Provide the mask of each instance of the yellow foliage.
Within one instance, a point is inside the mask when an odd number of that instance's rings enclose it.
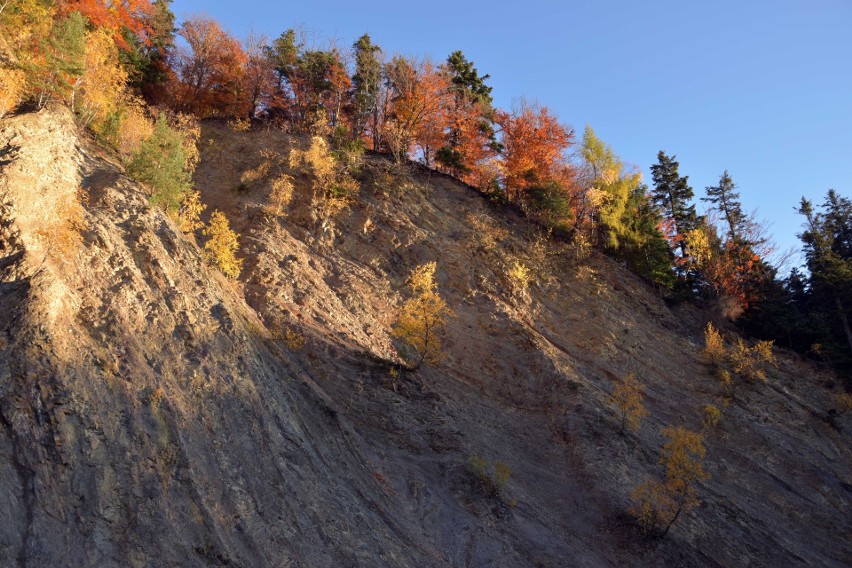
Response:
[[[624,433],[626,427],[633,431],[638,431],[644,418],[648,416],[648,411],[644,408],[642,386],[632,373],[627,375],[621,383],[617,385],[610,399],[610,404],[614,404],[621,414],[621,432]]]
[[[178,222],[180,230],[185,233],[191,233],[198,229],[202,228],[203,224],[200,220],[201,213],[207,208],[201,201],[201,195],[199,191],[193,190],[184,195],[181,204],[178,215]]]
[[[236,117],[228,122],[229,127],[236,132],[243,132],[248,131],[251,127],[251,121],[246,118]]]
[[[749,380],[759,380],[765,382],[768,378],[762,365],[767,364],[775,366],[777,363],[774,355],[772,351],[773,341],[761,341],[752,347],[749,347],[742,339],[738,339],[736,346],[729,355],[729,362],[734,373]]]
[[[228,221],[224,214],[216,209],[211,215],[210,222],[202,233],[210,239],[204,244],[204,251],[209,261],[217,266],[228,278],[236,279],[241,271],[243,260],[236,257],[239,246],[236,233],[230,229]]]
[[[409,368],[413,370],[418,368],[424,363],[435,364],[440,360],[442,352],[439,334],[445,323],[446,318],[453,314],[438,293],[434,277],[437,263],[431,262],[413,269],[408,279],[408,286],[412,293],[412,297],[404,303],[391,334],[401,341],[406,348],[403,357],[407,359]]]
[[[706,361],[711,364],[717,365],[723,362],[725,358],[725,348],[724,341],[721,335],[712,324],[708,322],[704,332],[704,336],[705,346],[703,351],[703,355]]]
[[[706,429],[712,429],[717,427],[722,417],[722,413],[716,405],[708,404],[704,406],[703,423]]]
[[[466,216],[466,223],[473,231],[471,235],[475,242],[483,249],[487,251],[492,251],[498,243],[505,239],[508,235],[508,231],[501,227],[497,226],[487,214],[483,213],[475,214],[469,212]]]
[[[50,225],[37,231],[37,235],[43,240],[49,256],[62,263],[72,258],[83,240],[81,232],[88,228],[84,215],[84,210],[80,202],[80,193],[76,195],[68,195],[59,203],[54,213]]]
[[[170,121],[171,127],[182,135],[183,139],[182,145],[185,156],[185,165],[184,169],[192,175],[200,160],[200,154],[197,146],[201,136],[201,129],[197,118],[190,114],[178,113]]]
[[[128,157],[136,153],[139,149],[143,141],[149,138],[153,134],[154,124],[152,120],[147,116],[143,102],[135,98],[129,98],[124,102],[123,107],[122,118],[118,134],[118,150],[123,156]]]
[[[703,459],[706,453],[703,435],[689,430],[683,427],[665,427],[660,432],[670,439],[663,447],[660,463],[665,469],[665,481],[647,480],[635,488],[631,494],[633,503],[629,511],[647,532],[661,536],[665,535],[680,515],[691,510],[700,504],[696,488],[697,483],[709,479],[709,475],[703,469]]]
[[[77,93],[72,101],[74,110],[78,112],[85,123],[93,123],[96,127],[104,123],[107,115],[117,112],[128,76],[119,61],[118,50],[113,39],[113,32],[105,28],[97,28],[86,33],[85,65],[84,71],[76,85]]]
[[[510,269],[508,275],[514,285],[522,292],[526,291],[532,279],[530,269],[528,268],[521,262],[516,260]]]
[[[322,136],[313,136],[310,147],[306,150],[293,149],[290,154],[289,161],[291,169],[296,169],[302,166],[307,166],[317,182],[317,188],[323,191],[327,190],[331,185],[335,179],[336,167],[336,161],[329,148],[327,141]]]
[[[265,211],[269,214],[275,216],[281,216],[292,199],[294,190],[293,178],[286,174],[281,174],[272,181],[272,190],[269,197],[269,201],[265,207]]]
[[[3,67],[0,67],[0,83],[3,87],[0,90],[0,117],[15,109],[22,100],[27,86],[26,75],[22,70]]]

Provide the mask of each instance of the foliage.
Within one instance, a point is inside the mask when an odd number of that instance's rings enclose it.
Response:
[[[625,434],[625,427],[637,433],[640,430],[642,421],[649,415],[643,403],[644,396],[641,383],[636,378],[634,374],[630,373],[616,386],[610,399],[610,404],[612,404],[617,408],[621,415],[621,433]]]
[[[392,336],[401,341],[404,347],[401,356],[406,360],[409,370],[417,370],[423,363],[436,364],[440,359],[442,354],[440,336],[447,317],[452,316],[452,312],[440,296],[434,278],[437,265],[434,261],[417,267],[411,271],[407,283],[412,295],[403,305],[392,331]]]
[[[703,356],[708,363],[716,366],[721,380],[724,386],[730,387],[733,375],[749,381],[760,381],[765,382],[767,378],[765,366],[775,366],[777,362],[772,349],[774,341],[758,341],[753,347],[738,337],[734,348],[728,348],[722,336],[709,322],[704,331],[705,346],[703,352]]]
[[[695,195],[688,183],[688,176],[682,176],[678,173],[679,163],[675,160],[676,156],[667,156],[662,150],[658,154],[658,163],[651,166],[654,187],[651,192],[654,205],[663,212],[664,218],[669,222],[663,225],[666,229],[665,235],[672,248],[680,248],[680,259],[685,260],[688,256],[688,248],[685,238],[687,233],[697,227],[699,218],[691,201]]]
[[[382,78],[382,64],[380,60],[381,48],[373,43],[369,34],[363,34],[353,45],[355,57],[355,72],[352,78],[352,97],[353,105],[352,130],[355,139],[359,139],[369,125],[373,149],[377,151],[379,142],[378,127],[378,99],[380,91]]]
[[[237,236],[235,232],[231,230],[226,215],[217,209],[211,215],[208,226],[203,231],[203,235],[208,237],[203,249],[208,261],[218,267],[224,275],[231,279],[237,279],[242,268],[243,260],[236,257],[239,247]]]
[[[207,208],[201,201],[201,194],[196,189],[185,193],[181,203],[178,215],[178,224],[181,231],[185,233],[191,233],[203,227],[203,224],[200,219],[201,213]]]
[[[55,98],[65,100],[71,96],[80,77],[85,70],[85,45],[86,19],[78,12],[73,12],[66,17],[54,21],[52,30],[43,47],[44,58],[43,65],[36,68],[34,82],[39,94],[38,101],[42,107]]]
[[[249,103],[243,87],[244,73],[247,57],[239,42],[224,30],[212,19],[200,16],[192,16],[183,23],[179,32],[187,45],[178,49],[175,58],[175,76],[171,89],[174,108],[200,117],[215,116],[247,116]]]
[[[508,272],[508,276],[515,287],[522,293],[526,292],[532,279],[531,271],[526,265],[516,259]]]
[[[708,321],[704,331],[704,341],[705,345],[702,354],[705,360],[710,364],[715,365],[719,365],[724,362],[726,355],[724,340],[718,330]]]
[[[276,217],[283,215],[286,208],[292,199],[294,189],[293,178],[286,174],[281,174],[273,180],[271,185],[272,189],[268,202],[265,207],[265,211],[269,214]]]
[[[109,30],[102,28],[98,28],[87,33],[85,37],[85,56],[84,71],[75,85],[75,95],[72,101],[72,106],[86,124],[92,123],[96,131],[103,128],[108,116],[113,115],[119,109],[128,77],[127,73],[120,65],[117,47]]]
[[[702,420],[704,427],[708,430],[716,428],[720,422],[722,417],[722,413],[720,409],[714,405],[708,404],[703,407],[703,418]]]
[[[665,427],[660,432],[670,440],[663,445],[660,461],[665,470],[664,481],[648,479],[634,489],[631,496],[633,503],[629,511],[648,534],[659,537],[665,536],[681,514],[687,513],[699,505],[696,484],[709,479],[709,475],[704,471],[702,463],[706,453],[702,435],[682,427]]]
[[[127,172],[134,179],[149,186],[152,191],[151,202],[161,206],[168,212],[173,213],[177,212],[186,194],[191,188],[191,173],[187,169],[187,155],[184,147],[185,137],[169,126],[165,117],[161,115],[156,122],[152,135],[141,144],[138,151],[133,155],[127,165]]]

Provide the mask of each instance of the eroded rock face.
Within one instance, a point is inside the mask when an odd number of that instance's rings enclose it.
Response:
[[[685,307],[674,314],[646,285],[604,257],[577,264],[566,249],[544,257],[535,249],[536,230],[511,213],[490,210],[477,194],[449,179],[414,168],[399,172],[380,158],[369,158],[358,174],[362,189],[355,203],[334,216],[318,215],[307,195],[308,179],[296,177],[299,194],[284,219],[270,219],[261,212],[268,188],[261,183],[237,193],[240,173],[262,161],[261,150],[273,148],[282,156],[299,141],[274,131],[235,133],[215,122],[205,125],[197,184],[209,206],[223,210],[239,232],[247,266],[238,284],[229,283],[204,264],[196,246],[108,159],[81,143],[70,112],[55,109],[0,121],[0,564],[15,566],[620,566],[627,565],[842,566],[850,562],[850,423],[824,420],[831,401],[826,376],[785,353],[767,385],[743,385],[708,441],[707,468],[713,477],[699,488],[704,505],[680,521],[664,541],[648,541],[625,514],[631,487],[658,471],[659,427],[670,423],[700,428],[702,405],[715,402],[720,388],[699,359],[701,316]],[[388,372],[396,353],[389,332],[410,269],[436,260],[440,291],[454,311],[444,338],[443,363],[395,379]],[[615,378],[633,371],[646,386],[651,417],[638,435],[619,436],[619,422],[607,402]],[[484,490],[466,465],[474,455],[513,470],[502,496]],[[534,268],[533,284],[523,290],[506,275],[515,260]],[[65,242],[69,198],[80,195],[85,203],[72,230],[82,237]],[[286,338],[286,329],[305,339],[303,347]]]

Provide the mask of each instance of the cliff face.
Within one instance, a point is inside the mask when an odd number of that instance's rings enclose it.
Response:
[[[642,282],[608,259],[596,256],[579,263],[567,245],[536,246],[542,235],[511,212],[491,210],[480,196],[447,177],[369,157],[358,175],[361,191],[350,206],[333,215],[316,209],[305,177],[297,177],[295,200],[283,219],[264,215],[269,180],[243,184],[245,174],[302,142],[274,131],[236,133],[219,123],[205,124],[196,182],[207,205],[223,210],[239,231],[246,266],[239,283],[229,283],[204,263],[195,245],[109,160],[80,139],[70,113],[56,109],[4,119],[0,130],[0,564],[16,566],[620,566],[624,565],[843,566],[852,560],[850,506],[852,479],[848,416],[828,423],[831,377],[784,353],[768,384],[743,384],[707,443],[706,467],[712,476],[699,490],[703,505],[679,521],[665,540],[648,541],[625,514],[631,488],[658,470],[661,425],[700,427],[702,406],[717,401],[721,388],[699,359],[701,316],[685,306],[673,312]],[[440,293],[456,313],[447,325],[442,363],[395,378],[388,371],[395,354],[389,332],[411,268],[436,260]],[[618,420],[607,401],[615,380],[631,371],[645,384],[650,415],[639,434],[620,436]],[[474,455],[513,471],[500,496],[484,489],[467,466]],[[507,275],[516,261],[534,269],[526,290]]]

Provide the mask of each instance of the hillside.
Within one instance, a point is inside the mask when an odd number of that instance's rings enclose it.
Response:
[[[126,178],[117,161],[80,135],[70,112],[58,108],[4,118],[0,124],[0,470],[0,564],[16,566],[842,566],[852,563],[852,450],[849,414],[828,420],[835,380],[829,372],[781,349],[767,383],[741,383],[720,424],[706,439],[708,480],[698,486],[702,505],[681,519],[664,539],[648,539],[627,513],[631,488],[659,472],[660,427],[674,424],[700,430],[703,405],[718,402],[722,387],[701,357],[706,316],[686,303],[672,308],[644,281],[598,252],[579,260],[571,245],[555,242],[541,248],[542,231],[509,209],[492,209],[479,193],[443,174],[369,155],[356,176],[360,190],[350,204],[334,214],[317,208],[305,176],[294,171],[297,192],[285,216],[272,218],[263,211],[270,189],[268,170],[289,170],[284,157],[307,141],[270,128],[235,133],[225,122],[204,122],[195,181],[209,210],[221,209],[239,234],[245,265],[239,282],[230,282],[205,263],[192,236],[183,235],[169,217],[149,204],[145,189]],[[454,312],[445,329],[443,361],[397,377],[390,372],[398,361],[390,331],[411,269],[435,260],[439,292]],[[630,372],[644,383],[649,417],[637,434],[619,434],[619,419],[608,401],[616,382]],[[512,473],[502,491],[490,492],[469,470],[473,457],[506,464]],[[507,275],[516,261],[532,268],[531,283],[525,289]]]

